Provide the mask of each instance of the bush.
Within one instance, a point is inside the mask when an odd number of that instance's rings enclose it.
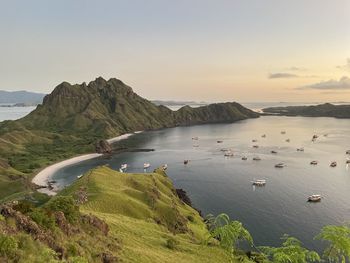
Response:
[[[187,218],[190,222],[194,222],[194,216],[192,215],[188,215]]]
[[[47,229],[53,229],[55,226],[55,220],[51,213],[48,213],[50,212],[40,208],[36,208],[38,209],[34,209],[29,215],[32,219],[34,221],[41,226],[42,226]]]
[[[68,262],[71,263],[88,263],[88,260],[82,257],[71,257],[73,258],[69,258]]]
[[[24,214],[25,214],[29,213],[33,211],[33,207],[34,207],[32,203],[26,200],[22,200],[20,201],[14,206],[12,207],[16,210]]]
[[[57,212],[55,211],[59,211],[63,212],[67,220],[71,223],[77,222],[79,218],[79,207],[75,204],[74,199],[70,196],[59,196],[53,199],[48,203],[47,208],[52,211]]]
[[[166,243],[166,247],[173,250],[176,249],[179,243],[177,240],[172,237],[171,237],[169,238],[168,238]]]
[[[0,237],[0,255],[4,257],[11,258],[13,258],[16,254],[17,248],[18,250],[18,245],[16,241],[13,237],[9,236],[6,236],[1,234]]]

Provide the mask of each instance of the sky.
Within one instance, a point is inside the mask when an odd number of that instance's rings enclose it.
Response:
[[[106,79],[114,77],[120,79],[131,87],[140,95],[150,99],[211,101],[236,101],[240,102],[259,101],[350,101],[350,0],[344,0],[178,0],[174,1],[166,0],[98,0],[52,0],[10,1],[0,0],[0,90],[25,90],[48,93],[64,80],[73,83],[89,82],[100,75]]]

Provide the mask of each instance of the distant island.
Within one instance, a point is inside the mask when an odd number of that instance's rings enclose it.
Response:
[[[19,107],[36,105],[42,103],[43,98],[46,94],[32,92],[24,91],[8,91],[0,90],[0,103],[12,106],[14,104],[15,104]]]
[[[294,116],[317,117],[325,117],[346,118],[350,118],[350,105],[336,105],[328,103],[324,103],[326,104],[322,104],[311,106],[297,106],[277,107],[273,107],[265,108],[261,111],[266,114],[269,114],[287,116]]]
[[[171,106],[192,105],[190,106],[204,106],[209,104],[211,104],[203,101],[199,102],[193,101],[182,101],[164,100],[152,100],[150,101],[156,105]]]

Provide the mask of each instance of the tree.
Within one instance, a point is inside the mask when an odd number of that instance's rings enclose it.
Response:
[[[330,225],[322,228],[321,232],[314,238],[329,242],[329,246],[324,250],[323,257],[331,262],[337,262],[345,263],[346,259],[350,260],[350,229],[347,225],[340,226]]]
[[[297,239],[293,237],[289,237],[288,235],[284,235],[282,238],[284,241],[281,247],[269,247],[265,246],[260,248],[261,251],[266,254],[267,257],[274,263],[299,263],[320,262],[320,256],[314,251],[310,251],[302,247],[302,243]]]

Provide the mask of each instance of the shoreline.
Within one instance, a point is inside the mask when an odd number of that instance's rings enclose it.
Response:
[[[76,156],[56,163],[49,166],[45,167],[32,178],[31,182],[38,186],[43,188],[36,189],[39,192],[44,193],[48,195],[57,195],[57,189],[48,189],[48,184],[50,180],[54,173],[63,168],[67,166],[79,163],[88,160],[103,156],[103,154],[97,153],[89,153],[82,155]],[[133,135],[141,133],[143,131],[136,131],[133,133],[129,133],[125,134],[105,140],[109,143],[112,144],[118,141],[124,140],[128,138]]]

